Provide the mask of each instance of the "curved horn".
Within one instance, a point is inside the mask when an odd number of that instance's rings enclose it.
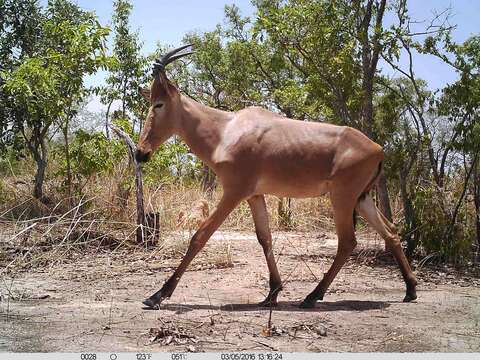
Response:
[[[191,44],[188,44],[175,49],[174,49],[163,55],[160,61],[161,62],[166,65],[167,64],[170,62],[169,60],[172,56],[185,49],[192,46]]]
[[[172,62],[180,58],[188,55],[193,54],[193,51],[189,51],[179,54],[175,55],[169,58],[165,64],[166,65],[167,65]]]
[[[163,71],[165,70],[165,66],[174,61],[182,57],[189,55],[193,53],[193,51],[189,51],[181,53],[178,53],[192,46],[191,44],[188,44],[181,47],[172,50],[168,52],[160,58],[155,61],[153,65],[153,75],[155,76],[159,71]]]

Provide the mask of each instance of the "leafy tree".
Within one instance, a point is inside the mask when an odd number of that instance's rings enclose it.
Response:
[[[414,90],[408,79],[404,78],[391,79],[382,78],[378,80],[382,85],[382,89],[378,91],[377,95],[374,101],[376,109],[375,116],[377,135],[383,144],[387,157],[386,161],[389,165],[386,174],[394,183],[398,184],[401,199],[404,211],[404,225],[402,231],[402,236],[407,246],[407,255],[411,257],[414,253],[421,241],[418,227],[421,221],[417,209],[414,205],[415,195],[420,185],[425,179],[429,180],[429,174],[422,165],[426,150],[425,142],[415,114],[411,105],[415,103],[422,109],[428,105],[427,97],[418,99]],[[423,93],[428,93],[425,82],[418,81]]]
[[[351,31],[354,25],[353,19],[349,14],[351,6],[346,7],[342,2],[312,1],[305,1],[301,0],[284,2],[273,0],[259,0],[254,2],[258,11],[254,26],[255,31],[264,38],[268,36],[270,40],[282,55],[286,59],[297,69],[310,94],[320,105],[325,120],[355,126],[358,122],[354,115],[359,110],[359,81],[358,74],[360,70],[357,53],[357,42]]]
[[[464,259],[470,252],[470,246],[474,241],[478,250],[478,230],[476,231],[476,242],[470,224],[471,220],[465,200],[470,190],[472,195],[475,211],[474,222],[478,228],[478,189],[475,182],[478,166],[478,158],[480,139],[478,135],[478,104],[479,42],[478,37],[472,37],[462,44],[456,44],[451,41],[451,30],[443,28],[432,37],[428,37],[422,42],[415,42],[408,38],[400,38],[401,45],[408,56],[408,66],[406,71],[396,64],[391,65],[404,75],[402,79],[391,81],[382,79],[381,83],[387,90],[381,104],[380,114],[390,109],[398,115],[397,127],[393,126],[393,132],[384,137],[392,144],[391,158],[392,170],[399,174],[399,181],[404,208],[406,227],[404,233],[410,255],[420,245],[429,253],[435,253],[445,260],[453,260]],[[459,80],[443,89],[438,96],[427,90],[426,84],[413,73],[413,60],[415,51],[439,57],[454,67],[458,71]]]
[[[447,146],[457,150],[463,154],[463,166],[464,176],[461,191],[451,213],[450,224],[445,234],[445,238],[448,247],[452,248],[455,244],[455,237],[458,233],[457,218],[460,214],[462,204],[470,186],[475,210],[476,247],[478,256],[480,245],[480,187],[479,183],[480,175],[480,65],[480,36],[474,36],[468,39],[462,44],[455,44],[451,42],[448,32],[444,36],[444,45],[453,57],[452,61],[446,56],[442,56],[438,48],[433,44],[435,40],[427,37],[424,50],[433,52],[434,54],[443,58],[456,69],[459,74],[459,80],[452,84],[445,87],[442,91],[442,95],[438,103],[439,113],[445,117],[451,124],[453,136]]]
[[[15,112],[15,117],[10,118],[10,126],[19,129],[26,147],[33,157],[37,165],[37,169],[35,177],[34,196],[39,199],[44,199],[43,185],[48,158],[48,142],[53,127],[66,123],[73,116],[74,106],[84,95],[83,75],[94,73],[104,63],[105,59],[102,53],[107,30],[100,25],[94,15],[81,10],[75,5],[65,0],[56,0],[49,3],[43,14],[40,29],[40,34],[31,53],[24,57],[23,61],[10,73],[2,72],[3,89],[8,95]],[[68,18],[73,15],[74,19]]]
[[[91,178],[98,174],[104,173],[111,174],[120,160],[126,155],[122,145],[119,141],[109,141],[102,132],[88,132],[82,129],[78,129],[74,134],[70,147],[70,154],[71,170],[74,175],[74,181],[76,192],[81,195],[82,190]],[[65,171],[67,168],[66,164],[59,169]],[[64,173],[61,175],[67,175]]]
[[[146,82],[146,78],[149,74],[146,68],[147,60],[141,53],[141,48],[142,44],[139,40],[138,36],[138,32],[132,32],[129,23],[129,18],[133,7],[129,0],[116,0],[113,5],[114,9],[114,13],[112,18],[114,38],[113,41],[113,52],[109,66],[109,75],[106,80],[106,85],[98,89],[102,102],[107,106],[105,130],[108,138],[109,136],[109,130],[108,125],[111,107],[115,100],[119,100],[123,118],[131,117],[132,127],[136,130],[137,120],[140,120],[138,124],[141,129],[143,119],[146,113],[147,107],[145,101],[138,91],[139,87]]]
[[[35,46],[40,35],[40,26],[43,16],[38,0],[0,0],[0,72],[9,73],[22,62],[24,58],[30,56],[35,50]],[[22,147],[21,136],[14,120],[17,115],[17,110],[6,92],[2,90],[0,94],[0,153],[7,149],[7,146],[13,146],[19,155]],[[5,84],[5,80],[0,75],[0,90]]]

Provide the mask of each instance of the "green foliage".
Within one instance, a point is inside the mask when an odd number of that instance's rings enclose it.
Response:
[[[11,147],[5,147],[0,157],[0,176],[4,176],[15,175],[21,173],[25,160],[20,158],[15,148]]]
[[[426,83],[418,79],[410,77],[392,80],[382,79],[381,83],[385,90],[377,99],[377,133],[384,142],[387,155],[386,168],[390,178],[396,178],[401,190],[405,216],[402,232],[406,240],[410,253],[417,252],[428,254],[435,253],[442,260],[460,262],[468,259],[475,240],[471,202],[466,199],[475,197],[475,180],[474,171],[480,148],[480,137],[478,137],[479,112],[478,81],[479,65],[475,61],[480,53],[476,38],[469,39],[463,44],[452,44],[448,34],[443,34],[444,49],[450,52],[447,61],[459,71],[459,80],[447,86],[436,96],[428,90]],[[427,39],[421,51],[441,57],[446,57],[439,48],[441,38]]]
[[[201,34],[192,33],[187,35],[184,40],[187,43],[191,43],[195,49],[195,53],[191,57],[192,63],[188,68],[185,63],[179,62],[174,63],[170,70],[170,74],[182,91],[204,104],[225,110],[238,110],[253,103],[252,99],[258,99],[257,90],[249,76],[249,72],[243,60],[237,45],[232,43],[224,44],[223,31],[218,25],[214,31]]]
[[[40,34],[39,30],[42,16],[38,2],[35,0],[2,0],[0,3],[0,72],[7,74],[15,69],[25,56],[32,54],[35,48],[35,44]],[[15,108],[11,98],[6,91],[3,90],[5,79],[0,75],[0,120],[0,154],[9,146],[14,146],[17,151],[21,150],[20,128],[15,123],[14,119],[17,115],[18,109]]]
[[[109,59],[108,66],[109,74],[106,80],[106,86],[97,87],[96,91],[100,96],[102,103],[110,107],[115,100],[121,100],[121,106],[122,118],[132,118],[132,127],[135,129],[138,124],[141,128],[141,122],[145,116],[148,107],[144,99],[139,92],[139,87],[144,85],[147,81],[149,74],[147,68],[147,58],[141,54],[141,48],[142,44],[138,38],[138,32],[132,32],[129,26],[129,19],[132,8],[132,3],[128,0],[116,0],[113,5],[114,9],[114,13],[112,19],[114,36],[113,43],[113,53]]]
[[[120,140],[108,140],[104,134],[100,132],[88,132],[80,128],[71,136],[69,144],[69,157],[67,161],[64,143],[51,148],[55,165],[53,171],[54,175],[63,180],[60,190],[65,191],[71,185],[72,195],[81,195],[85,186],[89,183],[90,180],[100,175],[111,175],[118,170],[118,165],[127,155],[126,149]],[[67,183],[68,175],[69,170],[73,175],[70,184]]]
[[[64,6],[71,5],[66,1],[57,0],[50,2],[42,26],[42,36],[32,54],[26,55],[21,64],[11,73],[2,72],[2,78],[5,82],[4,90],[11,95],[16,106],[27,112],[25,121],[47,121],[44,127],[48,127],[49,123],[63,116],[66,108],[84,92],[83,83],[83,75],[94,73],[99,67],[103,66],[105,58],[102,52],[105,38],[108,34],[108,30],[100,25],[94,16],[88,13],[82,13],[83,21],[73,20],[66,18],[56,8],[64,9]]]
[[[361,71],[357,38],[355,36],[356,28],[352,4],[341,1],[332,2],[328,1],[309,1],[299,0],[290,2],[268,1],[255,1],[258,10],[258,14],[253,28],[258,37],[268,37],[274,46],[291,64],[296,70],[297,82],[305,84],[310,105],[324,118],[330,121],[346,124],[353,124],[352,116],[358,112],[360,97],[360,75]]]
[[[228,5],[225,10],[226,14],[226,25],[222,28],[219,24],[214,31],[202,33],[190,33],[184,38],[184,42],[193,44],[195,51],[188,65],[182,62],[177,62],[172,65],[169,70],[170,77],[174,79],[183,92],[201,102],[214,107],[226,110],[234,111],[242,109],[248,106],[257,105],[269,108],[291,117],[318,119],[316,108],[307,94],[307,88],[299,80],[299,72],[284,57],[282,52],[268,39],[260,39],[260,35],[254,31],[252,22],[247,18],[242,18],[237,7]]]
[[[454,63],[461,78],[454,83],[446,86],[442,91],[442,95],[438,102],[439,113],[444,116],[452,123],[454,128],[459,134],[454,140],[452,144],[456,149],[463,150],[473,155],[480,151],[480,50],[480,36],[475,36],[470,38],[463,44],[454,46],[454,54],[455,58]]]
[[[451,233],[447,231],[452,225],[450,215],[440,210],[444,205],[442,200],[439,195],[434,186],[423,185],[416,188],[413,203],[418,223],[422,225],[418,228],[418,241],[416,246],[423,255],[430,254],[435,254],[437,258],[445,262],[462,262],[466,259],[470,259],[471,249],[475,234],[468,218],[470,216],[466,207],[462,207]],[[454,199],[460,195],[458,193],[453,196]]]
[[[151,185],[161,183],[171,183],[179,181],[186,183],[188,183],[195,179],[196,173],[199,168],[199,161],[188,150],[187,146],[182,142],[181,142],[174,139],[163,144],[152,157],[150,161],[144,166],[144,179],[146,183]]]
[[[134,142],[138,142],[139,135],[135,133],[132,122],[126,117],[120,117],[122,116],[116,117],[114,116],[112,123],[117,126],[125,132]],[[119,113],[118,111],[118,115],[121,115],[120,111]]]
[[[34,196],[42,199],[44,174],[48,159],[48,148],[47,139],[53,125],[62,126],[70,120],[75,112],[74,107],[87,94],[83,82],[83,77],[94,72],[104,64],[105,58],[103,52],[105,39],[109,31],[100,25],[93,14],[86,12],[67,0],[56,0],[49,3],[43,13],[36,2],[32,2],[36,11],[28,15],[37,17],[32,21],[37,21],[37,33],[27,33],[32,36],[26,38],[32,45],[22,54],[22,58],[10,71],[2,70],[0,74],[2,90],[7,95],[11,113],[7,118],[7,127],[18,131],[22,135],[25,146],[37,162]],[[14,32],[13,26],[6,32]]]
[[[479,180],[480,126],[480,38],[477,34],[461,44],[454,43],[450,28],[432,26],[432,35],[418,41],[412,36],[406,2],[388,2],[387,10],[399,21],[387,27],[382,24],[381,1],[374,2],[338,0],[253,0],[256,12],[252,18],[242,17],[237,6],[225,6],[225,23],[208,32],[191,32],[183,40],[193,44],[196,53],[168,66],[169,75],[185,94],[207,105],[234,112],[250,105],[258,105],[294,118],[310,121],[326,121],[360,128],[367,97],[368,73],[372,74],[374,109],[370,116],[374,121],[368,129],[369,135],[383,146],[386,154],[384,168],[391,186],[399,190],[403,211],[401,230],[410,254],[437,254],[442,260],[462,260],[467,258],[475,237],[473,224],[476,214],[472,203],[480,200]],[[49,149],[54,148],[55,168],[51,169],[79,194],[88,181],[98,175],[111,175],[126,163],[127,151],[122,141],[96,131],[77,130],[72,134],[71,124],[88,92],[83,83],[84,76],[106,67],[109,72],[105,85],[94,89],[108,109],[106,119],[125,130],[136,143],[148,105],[137,89],[150,81],[149,62],[159,54],[142,55],[138,32],[130,30],[129,18],[133,7],[130,0],[115,0],[112,22],[114,36],[110,56],[106,56],[105,41],[109,30],[100,25],[96,17],[68,0],[51,0],[43,8],[37,0],[0,0],[0,174],[17,173],[24,155],[31,154],[39,169],[46,169]],[[201,163],[179,139],[173,138],[161,146],[144,168],[144,180],[147,185],[179,181],[188,182],[197,180]],[[458,71],[458,80],[435,93],[430,90],[427,84],[399,65],[400,52],[406,50],[437,57]],[[388,79],[378,72],[372,56],[376,48],[380,56],[403,76],[395,79]],[[127,170],[119,183],[120,190],[129,190],[133,185],[133,178]],[[57,132],[63,135],[63,144],[51,136]],[[120,100],[121,108],[111,112],[115,100]],[[0,181],[0,201],[7,186]],[[160,46],[158,52],[163,53],[169,46]]]
[[[143,165],[144,181],[147,185],[151,185],[161,183],[172,183],[178,181],[188,182],[195,178],[196,172],[199,166],[198,160],[188,151],[188,147],[182,142],[176,139],[172,139],[161,145],[154,154],[148,163]],[[123,157],[128,156],[127,147],[122,140],[111,141],[111,148],[108,149],[106,155],[115,158],[113,164],[117,163]],[[134,142],[138,142],[139,135],[134,132],[132,122],[127,118],[116,117],[112,122],[130,136]],[[118,154],[118,158],[115,154]]]
[[[78,176],[82,176],[88,178],[99,173],[111,173],[115,169],[115,165],[127,154],[119,141],[112,141],[107,139],[103,133],[89,133],[79,129],[75,134],[74,139],[71,145],[70,153],[72,161],[72,171]]]

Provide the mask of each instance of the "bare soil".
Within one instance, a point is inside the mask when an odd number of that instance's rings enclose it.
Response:
[[[279,306],[272,310],[255,306],[268,293],[268,273],[262,251],[252,233],[218,232],[210,241],[200,257],[193,262],[173,296],[156,311],[142,308],[141,300],[160,288],[179,260],[178,256],[165,256],[165,250],[123,249],[80,252],[55,265],[4,276],[0,285],[0,350],[30,352],[73,351],[260,351],[437,352],[465,352],[480,351],[480,282],[478,278],[461,275],[448,269],[417,268],[419,299],[414,303],[403,303],[404,285],[396,265],[390,256],[382,253],[383,244],[377,238],[365,233],[359,235],[359,245],[332,285],[324,300],[311,310],[299,309],[298,304],[316,285],[331,264],[336,250],[335,233],[274,233],[276,255],[285,286],[279,298]],[[171,233],[172,249],[177,236]]]

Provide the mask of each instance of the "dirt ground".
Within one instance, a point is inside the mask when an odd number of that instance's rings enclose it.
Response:
[[[178,262],[178,257],[165,256],[165,250],[113,250],[102,249],[86,254],[80,253],[56,265],[1,278],[0,288],[0,350],[29,352],[72,351],[263,351],[434,352],[465,352],[480,351],[480,279],[461,276],[447,269],[435,269],[417,266],[416,272],[419,280],[417,303],[403,303],[404,285],[396,265],[388,255],[372,256],[383,246],[377,238],[366,233],[358,235],[359,245],[332,285],[324,300],[311,310],[299,309],[298,304],[316,285],[331,263],[337,246],[334,233],[274,233],[276,255],[285,286],[279,298],[279,306],[271,311],[255,306],[268,292],[268,272],[261,249],[252,233],[218,232],[185,274],[173,296],[156,311],[143,309],[141,301],[159,288]],[[178,236],[171,234],[172,250],[177,246]]]

